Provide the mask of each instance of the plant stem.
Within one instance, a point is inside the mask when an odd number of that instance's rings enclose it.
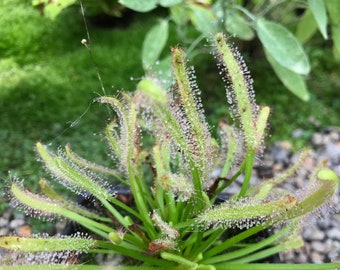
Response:
[[[125,204],[117,199],[113,197],[109,197],[108,200],[112,203],[118,206],[129,213],[135,216],[136,218],[141,219],[141,217],[139,213],[134,210],[130,207]]]
[[[240,249],[218,256],[212,257],[209,259],[205,260],[205,263],[210,264],[215,264],[223,261],[224,262],[229,261],[232,259],[240,257],[245,256],[245,257],[239,260],[235,261],[237,263],[242,263],[250,261],[257,260],[263,258],[260,256],[258,257],[254,255],[246,256],[250,254],[255,251],[265,247],[272,243],[281,237],[285,234],[286,234],[290,227],[288,226],[279,232],[255,244],[250,244],[250,245]],[[283,248],[283,246],[276,246],[274,254],[281,251]],[[263,256],[266,257],[273,254],[268,254],[270,255]]]
[[[234,245],[264,229],[268,227],[268,225],[260,225],[251,228],[232,237],[227,240],[221,244],[211,249],[204,254],[204,259],[201,261],[204,262],[209,258],[226,250]]]
[[[197,248],[195,250],[192,255],[193,259],[194,258],[200,253],[203,252],[209,248],[210,246],[214,244],[219,237],[223,234],[224,230],[222,229],[216,229],[218,230],[214,230],[214,231],[209,237],[207,240],[201,242]]]
[[[195,165],[193,161],[190,162],[191,167],[193,180],[195,191],[195,200],[196,198],[195,213],[196,213],[202,210],[203,208],[203,194],[202,185],[200,177],[200,174],[198,169]]]
[[[190,269],[191,268],[195,269],[196,266],[197,268],[197,263],[191,261],[186,259],[183,257],[173,254],[166,252],[162,252],[161,255],[162,258],[168,261],[172,261],[180,264],[186,267],[186,269]]]
[[[236,174],[228,181],[227,182],[223,184],[218,188],[217,189],[215,193],[216,195],[215,197],[219,194],[230,185],[240,176],[242,172],[244,167],[244,162],[243,164]]]
[[[245,196],[248,190],[248,189],[250,182],[250,178],[251,180],[253,166],[255,153],[252,150],[251,152],[247,154],[245,161],[245,174],[241,190],[238,196],[239,198]]]
[[[175,198],[174,198],[173,194],[167,193],[165,196],[167,208],[168,208],[168,221],[170,221],[174,224],[176,224],[178,219],[178,214],[176,206]]]
[[[133,194],[136,205],[141,217],[141,221],[143,221],[146,230],[151,238],[154,239],[156,234],[154,226],[150,217],[146,202],[144,201],[145,197],[138,184],[136,177],[130,168],[129,172],[129,176],[131,189]]]

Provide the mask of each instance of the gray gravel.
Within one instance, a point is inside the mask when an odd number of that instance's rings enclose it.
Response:
[[[305,225],[302,231],[302,236],[305,241],[304,247],[300,249],[279,254],[283,263],[307,263],[340,262],[340,206],[336,202],[325,208],[332,209],[333,214],[325,215],[321,212],[307,217]],[[326,158],[329,160],[329,166],[340,176],[340,128],[327,128],[319,132],[314,134],[312,138],[311,144],[314,150],[304,164],[305,170],[297,174],[295,178],[285,184],[283,187],[293,192],[307,185],[308,173],[317,163]],[[293,164],[298,158],[298,154],[293,154],[290,142],[278,142],[267,149],[262,160],[255,169],[255,178],[252,182],[262,181],[261,179],[272,177],[278,174],[284,169]],[[17,234],[21,234],[20,230],[26,225],[27,221],[23,215],[13,215],[13,210],[9,209],[4,215],[0,217],[0,235]],[[235,183],[235,186],[231,186],[230,189],[236,192],[240,189]],[[56,231],[61,230],[63,224],[58,224]],[[302,132],[296,132],[292,135],[297,136]],[[3,251],[0,250],[0,258]],[[340,189],[337,194],[340,195]],[[241,183],[240,178],[238,185]]]
[[[340,262],[340,208],[339,203],[335,200],[330,206],[326,207],[325,211],[331,210],[332,214],[319,213],[313,214],[307,217],[302,232],[302,236],[305,242],[305,246],[300,249],[280,254],[281,260],[287,263],[311,263],[336,262]],[[313,135],[311,143],[314,151],[311,155],[311,158],[306,161],[304,165],[307,168],[305,172],[297,175],[293,182],[288,182],[285,187],[293,190],[297,188],[302,188],[307,185],[307,176],[309,169],[313,168],[320,160],[328,159],[329,167],[335,171],[340,178],[340,128],[333,128],[327,128]],[[282,162],[286,162],[286,156],[291,156],[289,161],[294,161],[297,157],[291,154],[291,150],[286,145],[282,147],[282,143],[277,143],[276,147],[281,151],[271,151],[271,155],[274,155],[272,159]],[[340,196],[340,188],[337,195]],[[275,174],[280,172],[272,172]]]

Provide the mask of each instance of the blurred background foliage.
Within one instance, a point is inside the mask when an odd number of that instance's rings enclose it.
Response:
[[[210,31],[213,24],[206,25],[208,20],[224,23],[236,37],[230,38],[240,49],[255,81],[254,86],[258,103],[271,106],[273,112],[269,131],[272,135],[270,141],[291,140],[297,149],[308,142],[312,133],[325,127],[333,125],[340,126],[340,82],[338,57],[334,41],[339,37],[332,35],[339,26],[336,17],[327,10],[329,21],[317,22],[311,15],[310,5],[312,1],[269,1],[274,5],[272,10],[265,10],[265,1],[215,1],[216,6],[209,1],[185,1],[192,11],[182,14],[177,4],[184,2],[179,0],[147,1],[155,4],[138,6],[142,1],[96,1],[84,0],[85,15],[91,37],[92,60],[88,50],[80,42],[87,35],[78,1],[22,0],[0,0],[0,134],[1,146],[0,179],[9,179],[15,175],[20,179],[24,179],[27,186],[35,190],[37,179],[44,174],[33,150],[35,142],[40,141],[54,148],[69,143],[76,152],[92,160],[110,166],[110,160],[101,133],[110,115],[110,110],[92,101],[103,93],[97,74],[98,68],[107,95],[116,95],[120,89],[132,90],[143,75],[160,69],[165,73],[169,70],[168,59],[170,46],[179,44],[187,49],[192,63],[195,67],[207,114],[213,130],[221,117],[226,117],[228,109],[225,96],[225,88],[220,79],[213,59],[209,54],[212,48],[205,45],[206,31]],[[269,20],[275,21],[296,34],[295,38],[303,45],[303,52],[309,57],[310,72],[306,75],[298,74],[308,90],[308,102],[304,101],[286,89],[275,74],[272,62],[266,60],[261,40],[255,34],[259,32],[250,19],[253,14],[264,16]],[[227,9],[222,9],[230,13],[223,22],[219,13],[221,3],[233,5]],[[5,181],[0,181],[0,189],[4,186]],[[157,59],[162,59],[159,65],[155,64]],[[281,8],[275,9],[275,3]]]

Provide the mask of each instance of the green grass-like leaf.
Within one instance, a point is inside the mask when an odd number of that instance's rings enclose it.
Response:
[[[2,236],[0,239],[0,247],[7,249],[28,252],[42,252],[65,251],[70,251],[85,252],[92,248],[96,247],[96,241],[85,237],[79,237],[57,238],[48,237],[50,238],[43,237],[39,238],[28,238],[13,236]]]

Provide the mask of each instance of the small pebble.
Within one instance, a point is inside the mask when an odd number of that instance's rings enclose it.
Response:
[[[279,254],[281,255],[280,257],[281,261],[288,263],[294,261],[294,260],[296,257],[294,253],[295,252],[289,251]]]
[[[311,246],[312,250],[318,252],[322,254],[327,254],[329,251],[328,247],[322,242],[320,241],[313,241],[311,244]]]
[[[292,137],[295,138],[300,138],[303,134],[304,130],[303,132],[303,129],[297,129],[292,132]]]
[[[11,221],[9,225],[10,229],[15,229],[23,225],[24,225],[25,221],[24,219],[15,219]]]
[[[340,241],[340,228],[333,228],[327,231],[327,236],[332,239],[335,240],[336,240]]]
[[[340,140],[340,133],[338,132],[332,131],[329,136],[332,142],[339,142]]]
[[[10,220],[13,210],[10,208],[4,213],[3,212],[2,218],[9,220]]]
[[[284,166],[286,166],[288,165],[290,161],[290,157],[292,146],[290,142],[284,141],[285,142],[280,142],[275,144],[272,148],[272,158],[274,161],[274,163],[280,163]]]
[[[8,228],[4,227],[5,228],[0,228],[0,236],[8,235],[9,233],[9,232]]]
[[[319,133],[315,133],[312,138],[312,144],[317,147],[323,145],[324,143],[324,137],[323,135]]]
[[[335,213],[332,217],[332,218],[336,223],[338,225],[333,225],[336,226],[340,226],[340,211],[339,213]]]
[[[18,228],[16,230],[17,235],[22,237],[26,237],[31,236],[32,232],[32,228],[28,225],[23,225]]]
[[[324,256],[317,252],[312,252],[310,255],[311,262],[316,264],[320,264],[323,263]]]
[[[306,229],[305,229],[303,233],[303,236],[306,240],[311,241],[322,241],[325,237],[325,233],[322,231],[314,227],[310,227]]]
[[[295,177],[294,181],[294,185],[297,189],[301,189],[306,186],[304,179],[300,177]]]
[[[308,261],[308,257],[305,253],[301,252],[294,258],[293,262],[302,264],[303,263],[307,263]]]
[[[6,227],[8,224],[8,219],[6,219],[2,217],[0,219],[0,227]]]
[[[319,220],[318,219],[317,224],[320,230],[327,230],[331,225],[330,221],[328,220],[330,219],[322,219],[324,220]]]

